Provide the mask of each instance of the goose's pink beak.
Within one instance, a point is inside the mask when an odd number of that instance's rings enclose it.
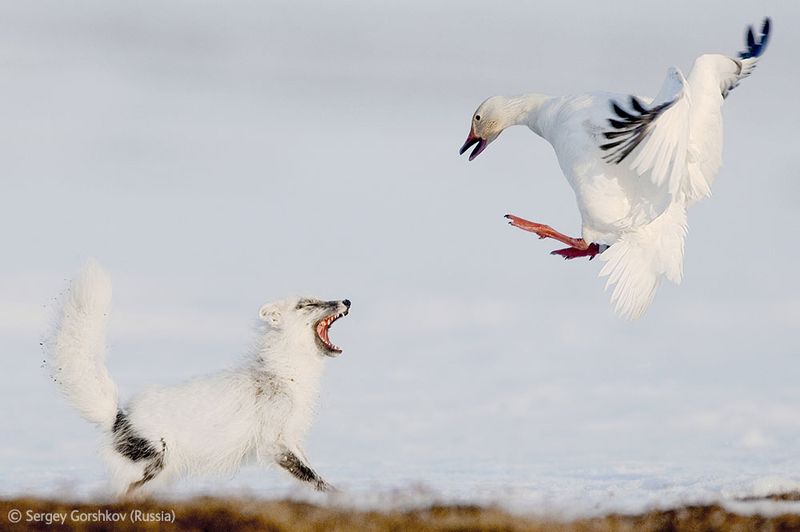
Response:
[[[464,154],[471,146],[476,145],[475,148],[469,156],[469,160],[471,161],[481,153],[485,149],[488,144],[486,140],[477,136],[473,128],[471,128],[470,132],[464,144],[459,151],[459,155]]]

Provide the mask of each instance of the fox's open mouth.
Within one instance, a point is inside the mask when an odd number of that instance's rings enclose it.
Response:
[[[315,327],[317,338],[325,349],[330,352],[338,354],[342,352],[342,349],[329,340],[329,330],[335,321],[349,313],[349,308],[338,314],[332,314],[318,321]]]

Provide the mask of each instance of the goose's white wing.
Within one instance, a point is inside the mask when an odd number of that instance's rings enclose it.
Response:
[[[625,164],[639,177],[650,180],[670,198],[665,210],[650,222],[625,232],[599,257],[605,264],[599,275],[608,277],[607,288],[613,285],[612,301],[618,313],[629,318],[636,318],[644,312],[652,300],[662,277],[676,283],[681,282],[687,205],[710,194],[710,187],[721,164],[722,136],[721,106],[725,97],[742,79],[750,74],[767,44],[770,24],[767,18],[758,41],[751,27],[747,35],[747,50],[736,59],[721,55],[704,55],[697,59],[687,80],[678,69],[670,69],[658,97],[646,104],[632,95],[629,102],[611,101],[612,116],[600,147],[605,152],[604,159],[610,164]]]
[[[612,130],[604,133],[607,142],[599,147],[606,152],[604,158],[607,162],[619,164],[625,160],[638,175],[648,175],[656,185],[663,186],[673,195],[677,192],[685,173],[689,134],[689,118],[691,111],[691,98],[687,81],[678,68],[671,68],[657,96],[650,105],[646,106],[634,96],[630,97],[630,107],[626,110],[620,102],[612,102],[612,110],[617,117],[608,120]]]
[[[711,54],[698,57],[688,78],[692,103],[689,125],[689,151],[687,155],[687,173],[682,187],[689,200],[696,201],[711,195],[711,186],[722,163],[723,130],[721,109],[725,98],[743,79],[751,74],[760,56],[750,56],[737,59],[722,55]],[[764,45],[768,37],[765,33],[761,41]],[[768,21],[765,26],[765,31],[769,29]]]
[[[751,26],[747,35],[747,50],[739,54],[738,59],[716,54],[703,55],[697,59],[687,80],[677,68],[670,69],[658,95],[649,106],[632,96],[628,105],[612,101],[611,109],[615,116],[608,121],[610,128],[602,134],[606,140],[599,147],[606,152],[603,158],[611,164],[628,164],[637,174],[649,177],[657,186],[662,186],[674,197],[680,190],[689,200],[694,201],[710,195],[710,187],[721,164],[722,142],[721,106],[727,94],[752,72],[767,43],[770,29],[770,21],[766,18],[758,41]]]

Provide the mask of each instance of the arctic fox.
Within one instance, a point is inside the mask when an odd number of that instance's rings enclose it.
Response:
[[[330,341],[327,331],[335,321],[349,313],[350,300],[326,301],[308,298],[291,298],[263,305],[259,311],[260,331],[252,353],[238,368],[170,387],[152,388],[136,396],[123,407],[118,400],[116,387],[105,366],[105,331],[111,304],[111,283],[107,273],[92,259],[73,283],[65,298],[62,315],[53,341],[53,376],[71,402],[87,420],[98,425],[104,432],[103,454],[109,466],[115,491],[120,495],[142,495],[178,477],[203,472],[235,472],[242,463],[252,460],[265,464],[276,463],[295,477],[324,492],[333,488],[310,467],[301,446],[312,419],[324,358],[339,356],[342,350]]]

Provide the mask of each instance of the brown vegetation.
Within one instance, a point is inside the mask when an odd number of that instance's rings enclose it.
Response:
[[[615,515],[565,522],[550,521],[528,517],[515,516],[497,508],[470,506],[438,506],[406,511],[362,511],[290,501],[264,501],[249,499],[228,500],[212,498],[201,498],[180,502],[153,501],[109,504],[72,503],[31,498],[0,501],[0,530],[62,530],[66,531],[137,530],[318,532],[323,531],[423,531],[428,532],[451,531],[654,531],[800,531],[800,514],[788,514],[772,517],[736,515],[716,505],[685,507],[673,510],[651,511],[641,515]],[[76,510],[78,521],[68,516],[63,524],[47,524],[44,520],[47,514],[71,515]],[[147,521],[132,522],[133,511],[142,511],[141,517],[169,520],[173,510],[175,522]],[[126,513],[126,520],[111,524],[101,511]],[[9,524],[9,511],[19,510],[20,524]],[[29,520],[33,512],[38,513],[37,520]],[[96,514],[102,517],[91,521]]]

